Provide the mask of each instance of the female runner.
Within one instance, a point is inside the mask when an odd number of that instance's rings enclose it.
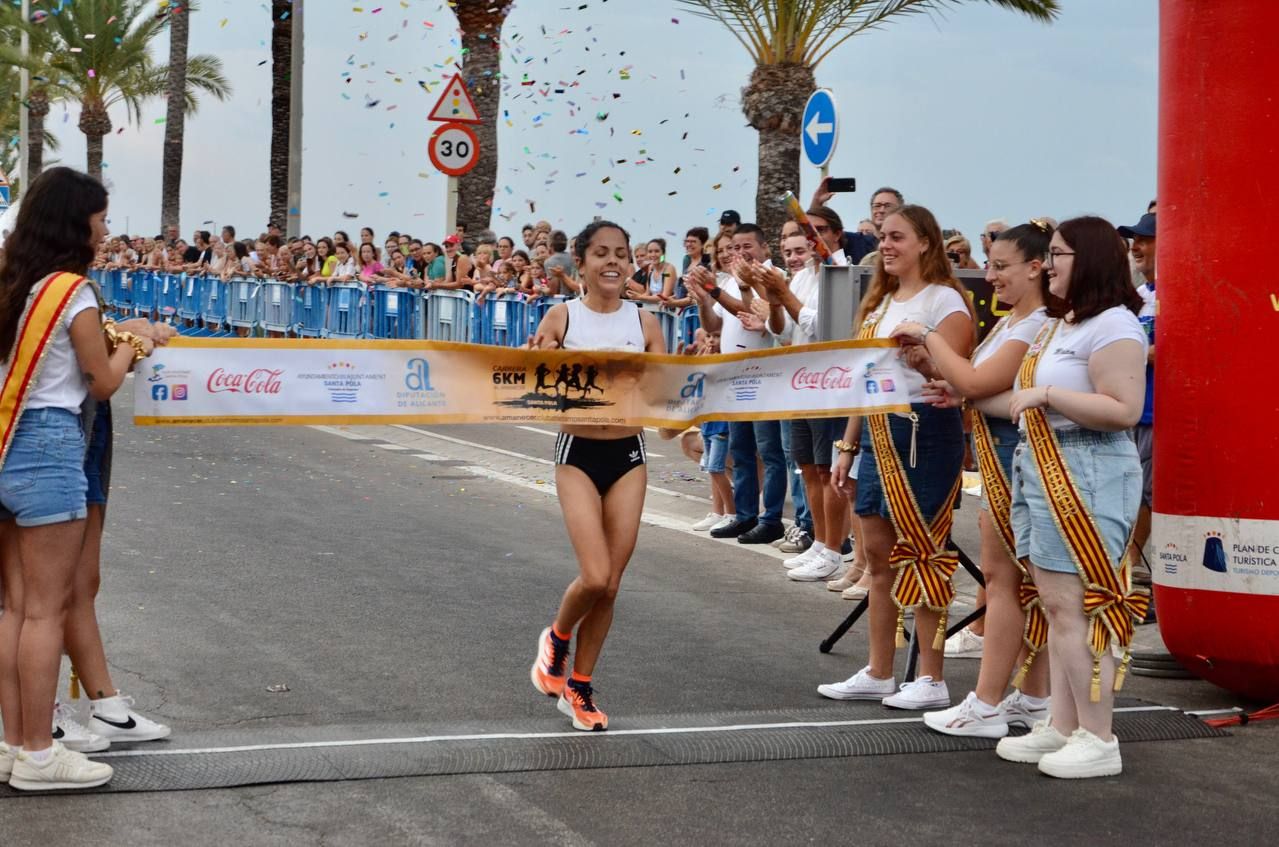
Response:
[[[857,479],[855,513],[861,517],[867,564],[871,577],[869,616],[870,664],[845,681],[817,687],[822,696],[845,700],[879,700],[892,708],[925,709],[949,706],[949,694],[942,673],[945,609],[951,598],[949,575],[941,571],[963,462],[963,433],[959,409],[939,409],[924,402],[925,375],[914,368],[928,363],[907,348],[904,390],[912,409],[909,415],[874,415],[850,419],[843,439],[834,445],[841,452],[832,475],[832,484],[847,497],[852,491],[849,474],[856,453],[866,451]],[[889,338],[899,323],[912,320],[943,336],[950,348],[967,357],[974,338],[974,321],[969,300],[952,273],[935,216],[922,206],[906,205],[889,215],[881,226],[880,257],[859,313],[862,338]],[[896,690],[893,666],[896,642],[902,644],[904,609],[915,606],[920,652],[920,677]]]
[[[991,247],[987,276],[1000,302],[1013,306],[1010,313],[1000,320],[973,354],[971,361],[955,352],[937,332],[930,333],[918,322],[902,322],[893,333],[904,344],[923,344],[943,379],[925,386],[936,406],[955,407],[965,398],[974,405],[974,452],[979,458],[983,476],[982,510],[979,516],[981,565],[986,587],[986,637],[976,690],[957,706],[924,715],[925,725],[943,734],[1000,738],[1007,734],[1010,725],[1030,726],[1047,716],[1047,656],[1030,663],[1020,689],[1003,698],[1017,660],[1027,661],[1029,651],[1022,648],[1024,632],[1041,647],[1042,626],[1026,631],[1026,615],[1019,594],[1024,574],[1012,555],[1015,548],[1010,521],[1012,457],[1019,440],[1018,428],[1007,416],[1011,388],[1026,352],[1047,318],[1044,304],[1050,297],[1044,262],[1053,228],[1039,220],[1001,232]]]
[[[553,624],[542,631],[530,675],[538,692],[558,698],[558,707],[579,731],[606,731],[609,720],[594,702],[591,678],[611,623],[620,581],[636,543],[647,483],[646,456],[642,426],[564,425],[556,445],[556,485],[568,533],[581,571],[565,592]],[[665,341],[654,316],[621,299],[632,268],[628,233],[617,224],[599,220],[587,226],[574,240],[575,259],[584,288],[584,297],[551,307],[530,344],[535,349],[623,350],[633,352],[665,353]],[[566,667],[575,626],[578,634],[571,676]]]

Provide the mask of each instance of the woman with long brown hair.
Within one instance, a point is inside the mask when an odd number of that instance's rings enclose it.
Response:
[[[85,539],[88,484],[84,469],[85,437],[79,413],[87,395],[105,401],[118,389],[132,365],[152,351],[150,339],[109,330],[106,340],[95,293],[84,275],[106,233],[107,192],[97,180],[68,168],[51,168],[29,187],[0,267],[0,504],[4,510],[0,542],[0,572],[5,608],[0,618],[0,710],[3,714],[4,740],[0,744],[0,774],[21,791],[93,787],[111,779],[112,769],[68,749],[52,737],[53,712],[69,602]]]
[[[856,485],[855,513],[861,517],[867,565],[871,578],[869,617],[869,664],[845,681],[817,687],[822,696],[844,700],[879,700],[892,708],[925,709],[949,706],[949,694],[941,673],[946,611],[954,592],[949,579],[956,566],[955,554],[946,550],[962,471],[963,431],[959,409],[939,409],[925,402],[925,380],[938,376],[917,345],[902,349],[907,366],[901,393],[912,409],[909,414],[882,414],[850,419],[843,439],[834,445],[840,452],[831,483],[846,496],[853,492],[848,476],[856,454],[865,451]],[[910,320],[924,325],[923,338],[938,332],[950,348],[967,357],[974,341],[974,319],[969,300],[955,278],[944,251],[940,228],[931,212],[922,206],[905,205],[884,219],[874,275],[859,310],[860,338],[891,338],[897,325]],[[897,688],[894,675],[895,645],[902,647],[905,609],[914,608],[920,651],[920,677]]]

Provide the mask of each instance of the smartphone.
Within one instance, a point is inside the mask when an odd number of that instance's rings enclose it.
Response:
[[[856,182],[855,178],[841,178],[829,177],[826,184],[827,190],[833,193],[852,193],[856,191]]]

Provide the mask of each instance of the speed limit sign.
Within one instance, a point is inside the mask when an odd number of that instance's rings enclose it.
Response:
[[[430,160],[439,171],[450,176],[460,176],[472,170],[478,162],[480,151],[477,137],[471,127],[462,123],[451,122],[443,125],[431,137],[428,150]]]

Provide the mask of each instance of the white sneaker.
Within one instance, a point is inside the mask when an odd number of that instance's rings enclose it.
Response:
[[[1043,698],[1037,705],[1027,696],[1020,691],[1015,690],[999,704],[999,709],[1003,715],[1005,722],[1010,726],[1019,726],[1029,729],[1033,727],[1036,722],[1042,721],[1047,722],[1049,715],[1049,709],[1051,698]]]
[[[1117,736],[1112,738],[1110,742],[1104,742],[1089,731],[1080,728],[1073,733],[1066,744],[1058,750],[1047,753],[1040,758],[1038,764],[1039,771],[1054,778],[1075,779],[1115,776],[1122,772],[1122,763]]]
[[[141,742],[158,740],[166,738],[172,733],[170,727],[151,720],[132,710],[134,702],[133,698],[118,692],[114,697],[90,701],[91,713],[89,724],[92,730],[113,741],[120,742]]]
[[[718,524],[723,520],[724,516],[713,512],[707,514],[704,518],[692,524],[690,528],[694,531],[707,531]]]
[[[816,545],[813,546],[802,552],[783,561],[783,566],[788,569],[800,567],[808,564],[821,555],[821,550],[817,549]]]
[[[1009,726],[1000,707],[991,707],[978,700],[975,692],[970,692],[959,705],[940,711],[926,713],[923,717],[925,725],[937,732],[948,735],[990,738],[1001,738],[1008,734]]]
[[[57,701],[54,709],[52,736],[53,740],[60,743],[69,750],[82,753],[104,752],[110,747],[110,739],[92,731],[77,721],[75,709],[66,704]]]
[[[729,514],[724,516],[721,520],[710,528],[711,531],[725,528],[737,522],[736,514]]]
[[[19,753],[13,766],[9,781],[11,788],[31,791],[88,788],[99,786],[109,781],[113,774],[113,769],[105,764],[91,761],[81,753],[69,750],[61,742],[54,741],[51,755],[42,763],[38,763],[26,752]]]
[[[998,742],[996,753],[1000,758],[1011,762],[1031,764],[1038,763],[1043,756],[1061,749],[1067,744],[1068,739],[1055,729],[1046,721],[1040,721],[1035,723],[1030,732],[1024,735],[1005,737]]]
[[[984,637],[975,634],[966,627],[944,641],[944,658],[981,658],[983,651]]]
[[[882,700],[884,696],[892,693],[896,689],[895,678],[879,679],[870,676],[870,668],[868,665],[843,682],[819,685],[817,689],[819,694],[830,699],[841,700]]]
[[[922,676],[913,681],[902,684],[898,692],[883,699],[883,705],[890,708],[909,710],[923,710],[949,706],[950,700],[946,681],[935,681],[929,676]]]
[[[21,749],[12,747],[0,740],[0,783],[7,782],[13,768],[14,763]]]
[[[837,551],[824,550],[806,564],[791,569],[787,574],[788,578],[795,581],[808,582],[825,581],[838,572],[841,566],[841,560]]]

